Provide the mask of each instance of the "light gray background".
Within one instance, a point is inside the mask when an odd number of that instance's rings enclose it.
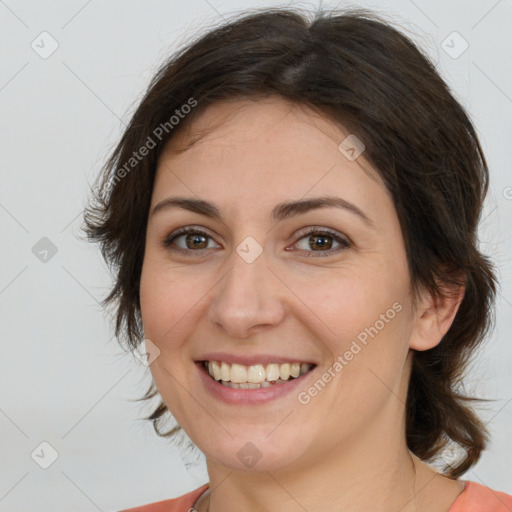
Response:
[[[151,409],[130,401],[142,395],[151,380],[146,368],[117,346],[108,317],[98,303],[106,294],[111,280],[97,249],[76,239],[88,189],[159,63],[188,38],[241,8],[283,5],[276,2],[220,0],[156,1],[30,1],[0,0],[0,43],[3,61],[0,69],[1,155],[0,221],[2,244],[0,272],[0,309],[2,329],[2,356],[0,360],[0,511],[108,511],[178,496],[208,481],[203,464],[187,470],[178,450],[154,434],[150,423],[137,420]],[[465,1],[394,0],[356,3],[389,15],[402,29],[418,34],[417,39],[428,51],[477,126],[493,177],[481,232],[482,247],[497,263],[502,286],[497,303],[497,329],[475,363],[467,385],[481,396],[495,399],[482,414],[492,431],[492,444],[478,465],[463,477],[512,494],[512,426],[512,301],[510,221],[512,217],[511,135],[512,131],[512,2],[508,0]],[[44,440],[58,451],[58,459],[45,471],[30,456]],[[456,30],[470,46],[456,59],[443,50],[443,41]],[[33,41],[41,47],[42,31],[47,31],[60,46],[45,60],[30,47]],[[31,250],[42,237],[49,237],[58,252],[44,263]],[[314,2],[299,5],[315,7]]]

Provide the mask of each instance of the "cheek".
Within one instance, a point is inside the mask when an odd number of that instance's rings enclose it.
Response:
[[[149,254],[145,258],[142,270],[140,284],[140,298],[141,314],[145,337],[150,340],[158,347],[159,355],[150,366],[151,373],[160,395],[173,416],[180,419],[180,425],[188,428],[186,410],[188,401],[187,394],[183,392],[183,387],[190,375],[190,361],[187,357],[185,341],[191,329],[191,324],[192,305],[198,301],[193,298],[191,283],[177,272],[170,271],[163,263]]]
[[[193,286],[191,286],[190,279],[184,279],[179,272],[173,272],[164,264],[148,255],[144,262],[141,275],[140,288],[140,299],[141,313],[145,336],[153,341],[162,349],[166,350],[172,348],[172,340],[177,338],[179,332],[183,329],[187,322],[187,314],[190,310],[196,294]],[[165,342],[165,346],[161,346]]]
[[[382,267],[358,267],[348,268],[342,271],[330,270],[325,274],[306,278],[294,279],[293,291],[308,307],[317,323],[328,334],[327,338],[334,340],[333,348],[338,347],[343,350],[345,345],[360,334],[366,332],[376,325],[377,331],[396,331],[405,315],[401,315],[407,296],[407,281],[392,271],[382,271]]]
[[[333,429],[339,428],[339,424],[350,417],[359,425],[373,418],[388,400],[400,395],[399,391],[408,352],[408,338],[411,318],[405,283],[385,277],[385,273],[374,273],[368,268],[366,273],[350,273],[321,287],[305,295],[305,288],[295,289],[300,297],[308,297],[305,301],[315,314],[311,327],[327,350],[331,359],[320,378],[328,383],[315,400],[329,411],[325,418],[325,425]],[[308,389],[302,389],[304,393],[309,393]],[[401,407],[399,399],[395,405]]]
[[[399,269],[382,272],[382,265],[353,267],[337,274],[331,271],[329,279],[315,279],[314,283],[324,283],[315,287],[310,279],[303,279],[294,286],[294,292],[302,298],[314,315],[309,326],[328,351],[331,362],[325,373],[331,374],[333,383],[324,395],[327,402],[341,404],[355,414],[364,414],[376,409],[398,384],[404,369],[404,364],[408,351],[408,340],[411,319],[408,298],[408,283],[406,274],[400,275]]]

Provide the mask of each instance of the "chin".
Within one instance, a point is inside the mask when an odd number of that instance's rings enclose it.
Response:
[[[265,429],[265,434],[258,436],[232,436],[226,435],[222,441],[217,440],[212,446],[205,446],[203,441],[199,447],[207,457],[233,470],[253,472],[266,471],[275,471],[283,469],[289,469],[298,463],[304,453],[296,449],[304,446],[303,435],[301,440],[295,440],[293,436],[287,436],[284,429],[281,436],[275,435],[275,439],[270,439],[275,433],[268,434],[273,430]]]

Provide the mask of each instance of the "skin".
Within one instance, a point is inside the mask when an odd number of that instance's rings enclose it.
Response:
[[[155,383],[173,416],[205,455],[211,486],[194,507],[201,512],[326,510],[349,511],[447,511],[463,489],[463,484],[440,475],[406,449],[404,417],[412,350],[425,350],[437,345],[453,320],[463,292],[451,299],[435,302],[425,291],[414,306],[404,244],[394,204],[377,172],[360,156],[352,162],[337,148],[349,133],[304,106],[291,105],[276,96],[263,100],[214,103],[170,141],[159,159],[150,209],[169,196],[200,198],[217,204],[224,222],[180,208],[164,209],[149,216],[140,290],[141,311],[145,335],[161,352],[150,367]],[[206,391],[193,362],[210,351],[253,354],[269,353],[319,364],[300,391],[307,390],[349,347],[358,334],[374,324],[397,302],[402,308],[307,405],[299,403],[295,391],[268,404],[235,406],[220,401]],[[275,223],[269,214],[277,203],[332,194],[356,205],[373,222],[371,227],[349,210],[332,207],[316,209]],[[178,228],[191,225],[208,233],[199,249],[186,245],[186,234],[166,248],[161,243]],[[308,226],[332,230],[351,241],[347,248],[328,235],[326,248],[309,245],[313,235],[303,233]],[[264,252],[249,264],[235,250],[248,235],[255,239]],[[236,455],[248,441],[255,445],[262,458],[249,469]],[[185,151],[177,151],[197,133],[203,136]],[[329,247],[335,252],[323,257]]]

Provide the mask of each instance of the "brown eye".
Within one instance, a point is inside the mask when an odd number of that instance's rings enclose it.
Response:
[[[191,252],[192,251],[199,251],[208,249],[209,240],[212,240],[208,234],[200,230],[191,227],[178,230],[173,233],[163,241],[163,246],[169,248],[174,245],[177,247],[172,247],[172,250]],[[180,244],[176,242],[180,240]]]
[[[196,235],[189,234],[185,235],[185,242],[187,247],[191,249],[201,249],[205,248],[208,244],[206,237],[204,235],[198,234]]]
[[[324,248],[330,249],[333,246],[332,241],[333,237],[330,235],[311,235],[309,238],[309,245],[312,249],[317,248],[323,249]]]
[[[307,256],[327,256],[345,249],[351,246],[351,244],[348,239],[334,232],[327,230],[321,230],[317,228],[314,228],[302,236],[297,243],[298,249],[307,253]],[[338,244],[338,245],[333,248],[333,244]],[[305,243],[300,241],[308,241]]]

